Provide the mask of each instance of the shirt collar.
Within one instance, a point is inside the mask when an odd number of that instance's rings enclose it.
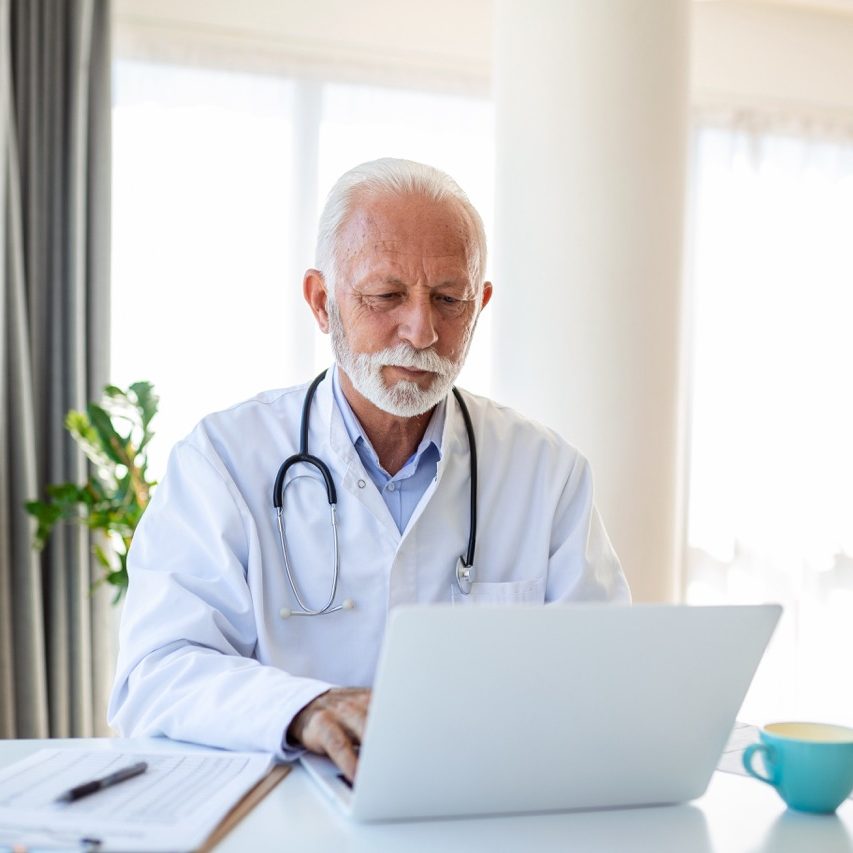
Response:
[[[379,468],[378,457],[362,426],[346,398],[340,385],[338,366],[335,364],[332,375],[332,389],[335,402],[342,416],[347,433],[354,447],[358,447],[360,441],[368,449],[371,457]],[[405,468],[412,462],[418,462],[423,455],[431,446],[435,448],[437,461],[441,459],[443,453],[441,448],[446,414],[446,397],[436,405],[423,437],[417,449],[407,462]]]

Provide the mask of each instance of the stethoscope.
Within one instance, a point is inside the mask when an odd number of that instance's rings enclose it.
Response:
[[[308,453],[308,432],[310,408],[316,389],[327,373],[326,369],[313,380],[306,393],[301,416],[300,448],[298,453],[287,458],[279,468],[273,490],[273,504],[276,511],[279,537],[288,582],[300,609],[282,608],[279,615],[284,619],[294,616],[316,616],[352,609],[354,605],[353,599],[345,599],[341,604],[335,605],[339,576],[339,551],[336,509],[337,499],[336,491],[330,470],[320,458]],[[286,486],[284,482],[287,472],[298,463],[305,463],[314,467],[322,477],[330,510],[330,519],[333,537],[333,579],[329,596],[324,606],[318,609],[308,607],[297,586],[289,556],[283,520],[285,489],[299,477],[292,477]],[[458,389],[453,386],[452,391],[459,405],[465,425],[469,445],[470,461],[470,525],[467,552],[458,559],[455,572],[457,586],[462,594],[469,595],[474,579],[473,560],[476,542],[477,460],[474,432],[469,412]]]

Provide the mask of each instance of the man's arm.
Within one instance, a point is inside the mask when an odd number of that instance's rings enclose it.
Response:
[[[295,677],[276,667],[264,665],[254,658],[257,636],[255,607],[246,578],[250,552],[257,549],[248,510],[225,472],[188,440],[173,450],[166,475],[138,527],[129,556],[130,583],[122,618],[120,652],[108,721],[124,736],[160,735],[233,749],[262,750],[290,759],[299,753],[285,742],[285,731],[299,711],[335,685],[309,678]]]
[[[557,504],[552,525],[546,602],[575,601],[605,601],[630,604],[631,600],[630,590],[619,560],[608,537],[600,517],[594,505],[592,473],[588,463],[582,456],[578,456]]]

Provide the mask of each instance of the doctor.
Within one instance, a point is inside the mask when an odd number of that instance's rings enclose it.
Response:
[[[121,646],[108,720],[124,736],[161,735],[233,749],[264,750],[294,759],[304,748],[329,755],[352,780],[388,611],[399,604],[547,603],[580,600],[629,601],[627,583],[595,509],[589,465],[561,436],[486,398],[450,391],[466,357],[479,314],[492,298],[492,285],[484,280],[486,249],[482,220],[458,185],[442,171],[408,161],[384,159],[357,167],[338,179],[320,220],[316,267],[304,276],[304,295],[321,330],[330,334],[336,361],[308,400],[307,386],[272,391],[205,418],[172,452],[166,474],[137,530],[129,558],[130,583],[121,626]],[[472,474],[476,474],[476,545],[470,555]],[[302,452],[313,459],[281,464]]]

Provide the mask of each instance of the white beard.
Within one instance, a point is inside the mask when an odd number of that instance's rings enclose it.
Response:
[[[329,300],[327,308],[329,318],[331,343],[336,360],[360,394],[381,410],[398,417],[414,417],[429,411],[443,399],[451,389],[463,365],[467,345],[458,363],[440,356],[432,350],[419,350],[404,342],[375,353],[354,353],[347,340],[337,304]],[[435,378],[427,389],[423,389],[414,381],[400,380],[388,387],[381,370],[388,365],[432,372]]]

